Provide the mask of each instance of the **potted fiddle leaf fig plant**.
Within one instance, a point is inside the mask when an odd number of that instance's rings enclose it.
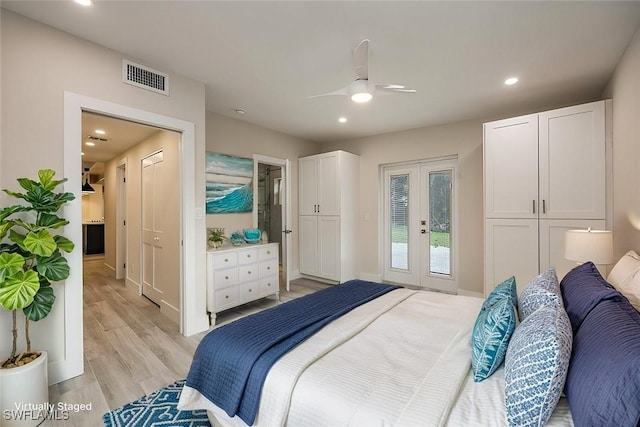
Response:
[[[62,252],[70,253],[74,248],[74,244],[67,238],[55,231],[68,224],[67,220],[57,215],[62,206],[76,197],[70,192],[54,193],[55,188],[67,179],[54,180],[55,172],[50,169],[39,170],[37,181],[26,178],[17,179],[19,184],[26,192],[22,193],[4,190],[10,197],[23,200],[20,204],[0,208],[0,306],[12,313],[12,341],[11,352],[8,358],[0,363],[0,375],[11,375],[31,365],[44,364],[46,387],[46,352],[32,350],[29,332],[30,322],[41,320],[49,314],[55,301],[55,296],[51,283],[64,280],[69,276],[70,267]],[[27,348],[23,351],[18,351],[18,311],[22,311],[24,318],[24,335]],[[21,380],[12,381],[11,398],[17,400],[16,391]]]

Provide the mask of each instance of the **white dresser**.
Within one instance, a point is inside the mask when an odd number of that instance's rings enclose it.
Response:
[[[245,303],[271,295],[279,296],[279,276],[278,243],[269,243],[236,247],[230,246],[217,249],[211,249],[207,251],[207,310],[210,314],[211,324],[215,324],[216,313],[232,308]]]

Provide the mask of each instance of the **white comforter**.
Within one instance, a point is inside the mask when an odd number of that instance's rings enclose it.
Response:
[[[317,427],[338,426],[429,426],[452,425],[506,425],[503,406],[504,398],[499,386],[493,388],[498,396],[481,400],[495,403],[479,403],[496,408],[496,413],[480,420],[467,417],[477,406],[473,384],[468,381],[470,362],[470,334],[483,299],[429,292],[398,289],[359,307],[330,324],[279,360],[268,374],[262,393],[259,412],[254,425],[258,427],[291,426]],[[179,409],[207,409],[213,425],[247,427],[238,417],[231,418],[193,389],[185,387],[180,398]]]

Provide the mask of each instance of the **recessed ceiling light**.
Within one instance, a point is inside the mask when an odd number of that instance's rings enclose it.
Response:
[[[105,131],[100,129],[96,129],[94,132],[97,134],[101,135],[105,135],[106,133]]]
[[[517,83],[518,82],[518,78],[516,77],[511,77],[509,78],[508,78],[503,82],[507,85],[513,85]]]
[[[95,146],[95,143],[90,141],[88,141],[84,143],[86,144],[84,145],[91,146]]]
[[[337,120],[341,123],[345,123],[347,122],[347,118],[345,117],[341,117]]]
[[[92,4],[92,0],[73,0],[78,4],[79,4],[83,6],[91,6]]]
[[[234,110],[237,114],[243,115],[246,114],[246,110],[239,108],[238,108]]]

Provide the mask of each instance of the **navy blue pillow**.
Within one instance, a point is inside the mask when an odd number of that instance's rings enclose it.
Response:
[[[591,262],[586,262],[570,271],[561,282],[560,287],[564,303],[565,309],[571,322],[574,333],[578,330],[582,322],[589,313],[600,301],[610,299],[623,299],[622,295],[601,276],[596,266]]]
[[[585,318],[574,336],[572,353],[565,387],[565,391],[575,426],[624,427],[636,427],[640,422],[640,313],[633,308],[625,298],[604,300],[598,303]]]

